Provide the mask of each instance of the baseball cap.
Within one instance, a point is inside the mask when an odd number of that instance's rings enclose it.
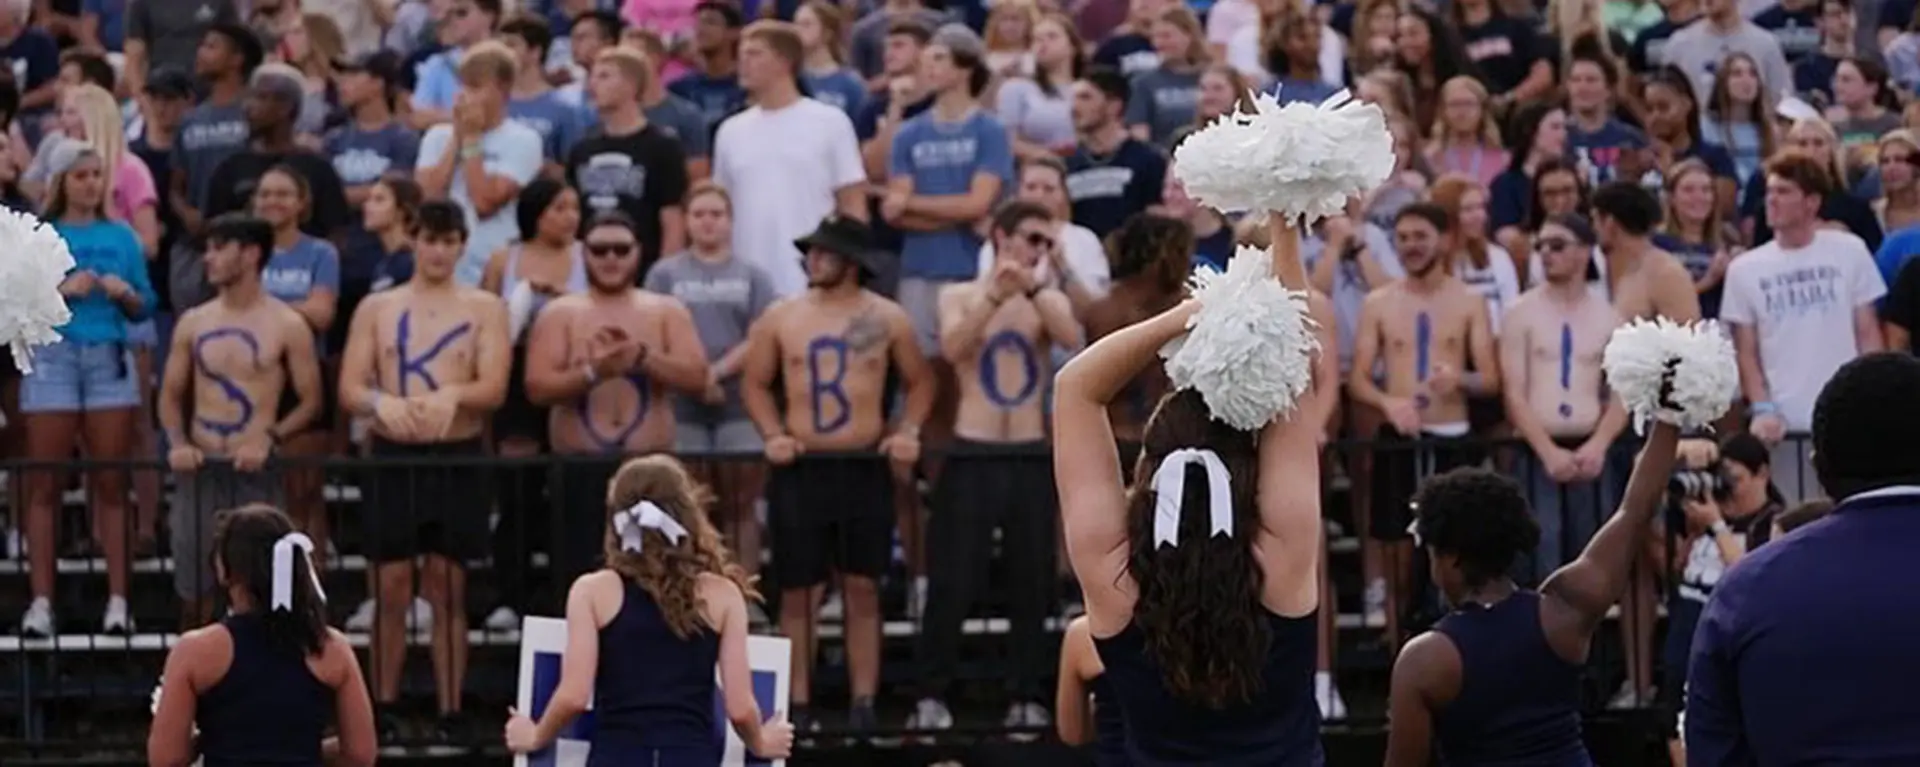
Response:
[[[195,83],[192,77],[182,70],[169,67],[155,69],[147,80],[143,89],[144,94],[160,98],[187,99],[194,98],[196,94]]]

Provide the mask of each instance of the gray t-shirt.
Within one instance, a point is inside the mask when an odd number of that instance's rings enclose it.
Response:
[[[999,88],[996,107],[997,115],[1016,137],[1027,142],[1051,148],[1072,147],[1076,137],[1071,111],[1071,84],[1055,84],[1055,93],[1049,96],[1034,80],[1021,78],[1006,81]]]
[[[205,207],[213,174],[221,162],[244,148],[249,137],[249,128],[243,111],[243,100],[237,99],[227,106],[204,102],[189,111],[182,121],[173,151],[172,168],[186,174],[190,202],[196,209]]]
[[[126,4],[126,35],[128,39],[139,40],[146,44],[149,72],[165,67],[193,74],[196,51],[207,29],[215,23],[238,23],[239,16],[234,0],[139,0]]]
[[[1149,129],[1151,142],[1165,149],[1179,130],[1194,123],[1198,105],[1200,71],[1179,71],[1162,67],[1135,75],[1131,81],[1131,90],[1125,113],[1125,123],[1130,126],[1145,124]]]
[[[730,257],[724,262],[704,261],[687,251],[662,258],[649,271],[643,284],[646,290],[675,297],[688,308],[710,363],[716,361],[745,339],[749,327],[777,297],[770,279],[763,270],[743,260]],[[676,418],[693,423],[718,424],[747,417],[739,395],[739,376],[722,383],[728,397],[723,405],[711,406],[691,397],[676,397]]]

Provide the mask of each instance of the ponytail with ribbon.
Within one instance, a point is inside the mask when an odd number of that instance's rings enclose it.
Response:
[[[290,532],[278,539],[273,548],[271,599],[270,605],[273,610],[292,610],[296,554],[303,558],[310,557],[315,546],[309,538],[300,532]],[[317,573],[307,559],[309,577],[316,596],[323,603],[326,597]]]
[[[650,529],[659,531],[675,546],[688,535],[688,531],[661,507],[650,501],[644,500],[613,516],[613,524],[623,550],[637,554],[643,550],[643,531]]]
[[[1152,478],[1152,486],[1156,496],[1153,526],[1153,544],[1156,549],[1162,545],[1178,546],[1181,507],[1184,496],[1187,467],[1199,464],[1206,470],[1209,494],[1209,537],[1221,535],[1233,536],[1233,509],[1230,472],[1217,453],[1208,449],[1186,448],[1171,452],[1161,462]]]

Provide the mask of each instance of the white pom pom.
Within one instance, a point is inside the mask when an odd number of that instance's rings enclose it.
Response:
[[[1213,418],[1240,430],[1254,430],[1289,412],[1311,388],[1313,363],[1319,347],[1317,324],[1310,315],[1306,292],[1288,291],[1271,273],[1271,256],[1267,251],[1241,246],[1224,273],[1208,269],[1196,270],[1189,284],[1200,307],[1188,322],[1189,333],[1161,349],[1169,379],[1175,389],[1194,389],[1201,394]]]
[[[1395,166],[1393,140],[1379,107],[1353,100],[1344,89],[1316,106],[1298,102],[1282,106],[1269,94],[1253,95],[1255,114],[1233,113],[1222,117],[1188,137],[1175,153],[1174,172],[1190,196],[1225,213],[1278,211],[1305,227],[1320,218],[1344,213],[1349,198],[1370,192],[1386,180]]]
[[[62,338],[56,330],[70,321],[71,313],[58,287],[75,264],[66,243],[51,227],[31,216],[0,206],[0,343],[10,348],[22,372],[31,372],[32,347],[52,343]]]
[[[1602,357],[1608,384],[1622,399],[1640,427],[1646,419],[1660,420],[1688,430],[1709,425],[1726,413],[1738,391],[1738,369],[1732,344],[1716,322],[1706,321],[1682,325],[1663,318],[1652,321],[1637,319],[1615,330]]]

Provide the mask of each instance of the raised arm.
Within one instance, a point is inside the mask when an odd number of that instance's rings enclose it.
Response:
[[[1107,407],[1125,386],[1156,360],[1159,348],[1185,333],[1187,321],[1199,307],[1190,300],[1154,317],[1107,335],[1068,362],[1056,377],[1054,386],[1053,457],[1056,486],[1074,490],[1061,496],[1060,504],[1066,547],[1076,575],[1085,588],[1090,614],[1112,617],[1127,606],[1117,589],[1129,553],[1124,484]]]
[[[1679,433],[1677,428],[1664,422],[1655,422],[1634,467],[1619,511],[1604,524],[1577,559],[1551,574],[1541,588],[1541,593],[1569,607],[1582,618],[1589,633],[1603,620],[1607,611],[1620,600],[1630,581],[1630,570],[1641,549],[1641,537],[1650,529],[1653,518],[1660,510],[1667,483],[1674,467]]]
[[[1271,422],[1260,435],[1256,500],[1262,524],[1254,547],[1268,573],[1264,589],[1264,600],[1269,608],[1286,615],[1305,614],[1317,605],[1319,561],[1323,526],[1320,517],[1319,467],[1320,439],[1324,432],[1324,419],[1318,409],[1325,400],[1311,394],[1297,403],[1298,410]],[[1296,291],[1311,291],[1299,253],[1299,236],[1285,215],[1269,213],[1273,275],[1283,286]]]

